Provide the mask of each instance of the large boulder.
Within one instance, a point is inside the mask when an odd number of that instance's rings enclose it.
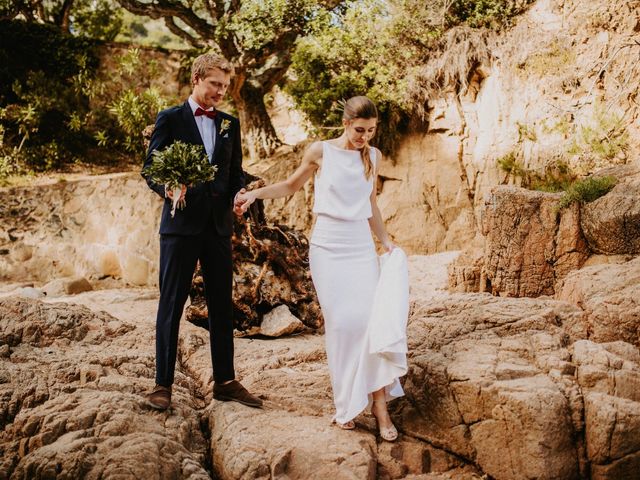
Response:
[[[640,256],[622,264],[608,264],[589,266],[570,273],[563,281],[556,294],[556,298],[573,303],[583,309],[590,339],[597,342],[607,342],[617,340],[622,340],[640,346]]]
[[[404,434],[430,442],[477,466],[481,471],[496,479],[576,479],[589,477],[589,465],[597,464],[598,479],[632,478],[636,468],[637,444],[631,440],[636,430],[636,400],[628,392],[637,388],[640,371],[638,348],[624,342],[616,342],[615,347],[627,360],[607,363],[607,357],[597,361],[599,372],[584,364],[585,375],[576,375],[577,368],[583,366],[572,357],[574,341],[580,349],[585,344],[597,349],[597,344],[582,340],[590,334],[584,313],[575,305],[550,299],[502,298],[484,294],[457,294],[413,303],[409,326],[410,369],[405,382],[406,398],[396,404],[395,416]],[[605,390],[592,387],[596,381],[609,382],[606,419],[598,418],[594,409],[603,400],[596,395]],[[616,443],[601,454],[599,432],[613,431],[615,425]]]
[[[602,171],[597,175],[612,175],[618,179],[618,183],[610,192],[596,200],[586,204],[582,207],[581,226],[590,248],[596,252],[609,255],[618,254],[640,254],[640,168],[636,165],[627,165]]]
[[[573,360],[577,367],[577,379],[584,397],[584,415],[586,447],[591,466],[591,479],[617,479],[636,478],[640,468],[640,388],[640,354],[637,348],[623,342],[615,342],[598,344],[588,341],[580,341],[572,346]]]
[[[0,359],[0,453],[0,478],[122,478],[127,477],[157,479],[170,478],[209,479],[209,474],[204,466],[208,447],[196,413],[197,399],[190,396],[190,381],[179,373],[174,391],[175,405],[171,412],[157,413],[148,408],[142,395],[153,386],[154,349],[152,321],[137,319],[135,324],[119,320],[106,313],[95,313],[83,306],[67,304],[46,304],[36,300],[19,298],[0,299],[0,341],[7,349]]]
[[[486,277],[486,289],[494,294],[519,297],[526,296],[554,295],[556,282],[570,271],[581,267],[589,255],[589,249],[581,233],[579,218],[580,212],[577,204],[559,211],[557,207],[560,195],[528,190],[511,186],[494,187],[483,209],[482,232],[485,237],[485,251],[482,272]]]

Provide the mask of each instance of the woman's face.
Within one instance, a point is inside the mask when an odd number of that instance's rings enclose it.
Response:
[[[362,118],[356,118],[352,120],[343,120],[348,143],[347,146],[356,149],[362,149],[375,134],[377,122],[377,118],[364,119]]]

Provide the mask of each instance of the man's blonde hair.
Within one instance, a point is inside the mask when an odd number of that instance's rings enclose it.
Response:
[[[206,77],[208,71],[216,67],[226,73],[233,74],[233,66],[228,60],[216,54],[210,53],[199,55],[193,62],[191,72],[191,78],[192,84],[198,78],[202,79]]]

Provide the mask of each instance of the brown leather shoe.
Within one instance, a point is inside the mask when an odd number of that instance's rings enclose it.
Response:
[[[263,403],[262,400],[249,393],[237,380],[234,380],[229,383],[225,384],[214,383],[213,390],[213,398],[217,400],[226,401],[235,401],[248,406],[258,408],[262,407]]]
[[[154,389],[147,397],[147,401],[149,405],[153,408],[160,410],[164,410],[168,409],[171,403],[171,387],[167,387],[160,385],[156,385]]]

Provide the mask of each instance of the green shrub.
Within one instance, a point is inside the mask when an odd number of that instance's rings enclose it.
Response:
[[[410,128],[423,129],[429,93],[441,88],[461,89],[472,68],[480,63],[484,49],[475,47],[482,35],[468,34],[471,29],[463,27],[501,28],[508,25],[513,16],[523,11],[533,0],[438,0],[427,2],[420,0],[360,0],[345,2],[344,7],[331,16],[318,18],[311,34],[300,40],[292,58],[292,78],[284,88],[321,134],[332,135],[340,125],[341,112],[335,108],[338,100],[357,95],[367,95],[378,105],[380,114],[378,145],[391,147],[398,136]],[[449,66],[439,67],[444,50],[454,52]],[[447,37],[447,31],[458,27],[458,34]]]
[[[153,123],[156,113],[164,108],[167,102],[161,96],[157,88],[149,87],[140,94],[134,89],[128,89],[119,94],[110,106],[109,110],[115,117],[118,125],[124,134],[121,142],[127,151],[135,153],[144,153],[143,144],[141,137],[142,130],[148,125]]]
[[[86,77],[92,76],[98,63],[95,50],[96,42],[64,34],[53,26],[6,20],[0,22],[2,34],[0,44],[0,126],[2,130],[2,140],[0,144],[0,156],[3,166],[0,171],[2,177],[29,171],[56,168],[67,162],[73,161],[86,151],[86,141],[91,135],[82,125],[74,131],[65,127],[72,123],[72,116],[81,118],[89,112],[89,104],[84,94],[78,91],[74,79],[83,72]]]
[[[569,154],[581,156],[588,169],[610,165],[613,160],[620,155],[624,155],[629,145],[629,136],[622,116],[613,112],[608,112],[604,105],[600,102],[596,104],[591,122],[584,124],[579,127],[573,140],[568,150]]]
[[[524,188],[535,190],[550,192],[558,192],[566,190],[576,180],[576,175],[565,161],[561,160],[555,160],[548,162],[542,170],[526,169],[518,159],[518,155],[514,150],[496,161],[498,167],[503,171],[509,175],[520,180],[520,185]]]
[[[597,199],[609,192],[615,185],[617,181],[613,176],[604,176],[602,177],[590,177],[573,183],[565,192],[559,201],[558,206],[559,209],[565,208],[569,206],[574,202],[588,203]]]
[[[510,24],[513,17],[523,12],[528,5],[535,0],[454,0],[449,10],[449,15],[459,22],[464,22],[475,28],[484,27],[498,29]]]
[[[2,135],[0,146],[0,179],[11,175],[65,168],[79,162],[107,165],[120,163],[124,160],[139,162],[139,158],[132,158],[131,154],[138,156],[143,152],[142,131],[168,103],[154,86],[158,68],[157,62],[141,62],[139,49],[131,48],[118,57],[117,68],[98,70],[97,42],[65,35],[53,27],[17,21],[0,21],[0,28],[5,28],[12,38],[7,37],[3,31],[0,44],[0,59],[8,58],[12,60],[0,63],[0,124]]]

